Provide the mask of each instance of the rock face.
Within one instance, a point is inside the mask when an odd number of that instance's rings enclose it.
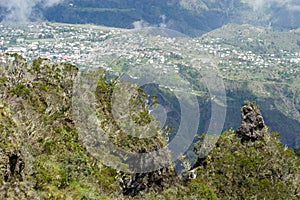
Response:
[[[240,127],[236,130],[236,134],[237,136],[242,138],[242,141],[250,141],[248,140],[254,141],[263,138],[266,131],[266,127],[263,118],[259,109],[258,106],[253,103],[248,103],[241,108],[242,122]]]
[[[123,176],[120,181],[120,185],[124,195],[135,196],[139,194],[140,192],[144,192],[145,193],[150,191],[150,190],[154,191],[159,192],[163,191],[164,188],[167,188],[178,180],[174,170],[171,170],[167,168],[163,168],[152,172],[144,173],[137,173],[130,176],[126,175]]]
[[[8,158],[7,168],[6,172],[4,176],[4,180],[7,182],[12,179],[15,178],[16,178],[21,181],[23,180],[22,176],[21,172],[22,172],[25,166],[25,164],[22,158],[22,156],[20,152],[13,154],[8,156],[9,160]]]

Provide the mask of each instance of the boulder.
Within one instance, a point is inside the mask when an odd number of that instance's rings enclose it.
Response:
[[[262,116],[260,110],[256,104],[255,103],[251,103],[249,102],[241,108],[242,121],[241,125],[236,131],[236,135],[242,139],[242,141],[255,141],[259,139],[263,139],[266,128],[263,117]]]

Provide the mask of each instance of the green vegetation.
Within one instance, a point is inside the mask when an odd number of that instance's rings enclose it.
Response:
[[[135,199],[254,199],[299,199],[300,183],[299,172],[300,160],[291,149],[285,147],[279,140],[279,135],[275,133],[266,133],[265,139],[252,142],[242,143],[240,139],[236,137],[233,130],[225,131],[218,140],[215,147],[202,161],[196,170],[197,177],[193,179],[186,178],[184,174],[176,174],[172,165],[153,172],[139,174],[125,173],[108,166],[98,157],[86,147],[80,132],[75,126],[72,99],[74,92],[73,84],[79,68],[65,63],[53,63],[45,59],[38,59],[28,65],[24,59],[16,55],[8,55],[4,57],[8,62],[0,65],[0,199]],[[152,116],[148,114],[147,96],[145,92],[136,85],[121,82],[113,79],[107,80],[103,68],[95,71],[85,72],[87,76],[94,77],[98,74],[96,89],[96,113],[105,134],[113,144],[130,152],[148,152],[161,148],[167,144],[166,137],[168,133],[160,130],[158,125]],[[127,123],[121,125],[113,113],[112,100],[114,96],[114,91],[122,92],[124,87],[133,94],[128,97],[129,106],[127,122],[132,121],[136,124],[132,129],[126,132]],[[202,140],[208,136],[203,136],[195,146],[196,150],[202,146]],[[116,102],[122,109],[125,102],[119,102],[116,97]],[[147,90],[155,90],[158,88],[152,87]],[[119,159],[113,155],[110,159]],[[135,187],[129,184],[133,184],[140,183]],[[152,137],[138,138],[147,135]],[[124,116],[121,108],[120,116]],[[141,127],[148,127],[147,131]],[[171,155],[166,154],[166,159]]]
[[[292,150],[283,146],[279,141],[280,137],[278,133],[270,133],[265,136],[264,140],[252,142],[242,143],[240,138],[236,137],[233,129],[223,133],[216,144],[216,147],[202,163],[202,164],[197,170],[197,178],[206,182],[212,187],[220,199],[251,199],[255,198],[260,199],[298,199],[300,186],[299,177],[300,161]]]
[[[88,0],[84,1],[78,0],[73,0],[71,6],[69,3],[61,4],[45,10],[44,15],[48,21],[52,21],[76,24],[81,23],[90,23],[114,27],[127,28],[133,28],[133,23],[137,21],[144,20],[148,25],[159,26],[161,22],[167,27],[188,34],[192,36],[199,35],[220,27],[229,23],[234,23],[270,26],[277,30],[293,29],[299,27],[299,22],[294,19],[299,19],[299,11],[292,9],[294,5],[297,9],[298,2],[294,1],[283,1],[259,2],[248,0],[228,0],[224,1],[208,0],[186,0],[164,1],[145,1],[145,2],[130,0],[125,1],[119,0],[100,0],[96,1]]]
[[[94,199],[115,198],[113,192],[119,187],[115,177],[118,172],[103,165],[89,155],[86,149],[80,144],[77,132],[72,121],[71,106],[72,82],[77,72],[77,68],[68,64],[54,64],[42,59],[35,60],[32,65],[27,65],[23,59],[14,55],[12,56],[16,59],[7,65],[1,65],[1,77],[11,77],[1,86],[0,131],[0,163],[1,173],[0,180],[1,184],[0,193],[0,199]],[[18,159],[14,162],[11,161],[14,156]]]

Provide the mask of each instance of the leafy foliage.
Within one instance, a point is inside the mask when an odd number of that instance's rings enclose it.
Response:
[[[0,67],[0,191],[0,199],[153,199],[249,199],[253,198],[262,199],[299,199],[300,183],[299,171],[300,160],[291,149],[285,147],[279,141],[279,135],[275,133],[265,134],[264,140],[242,143],[232,130],[224,132],[209,155],[202,159],[196,171],[197,175],[196,179],[188,180],[175,173],[173,166],[168,167],[148,174],[131,174],[121,173],[103,164],[90,153],[83,144],[75,127],[72,110],[73,81],[79,71],[76,67],[69,64],[59,63],[55,64],[43,59],[38,59],[29,65],[23,58],[17,55],[6,55],[6,64],[2,63]],[[99,70],[103,78],[98,79],[96,90],[97,107],[97,115],[105,132],[114,144],[130,152],[149,152],[160,148],[166,145],[167,133],[159,130],[159,126],[148,112],[147,95],[137,85],[128,85],[115,80],[108,81],[104,75],[104,71]],[[129,105],[128,118],[136,124],[136,136],[128,134],[117,122],[113,112],[112,99],[116,90],[123,85],[134,93],[128,99]],[[137,191],[133,196],[125,195],[120,181],[133,180],[134,176],[141,185],[149,188]],[[203,135],[199,142],[195,145],[196,153],[207,155],[208,152],[199,151],[203,140],[207,136]],[[142,131],[140,127],[152,125],[148,132]],[[152,134],[152,137],[138,138],[139,134]],[[116,102],[122,107],[125,102]]]
[[[292,150],[284,147],[279,141],[279,134],[275,133],[266,134],[263,141],[250,142],[242,143],[240,138],[236,137],[233,129],[223,133],[217,142],[216,147],[202,163],[202,164],[197,170],[198,175],[197,179],[201,179],[210,184],[220,199],[248,199],[255,198],[262,199],[266,198],[271,199],[298,199],[300,194],[299,191],[300,184],[299,179],[300,161]]]
[[[0,72],[3,81],[1,85],[0,132],[0,166],[1,170],[0,183],[0,198],[3,199],[65,199],[69,198],[74,199],[93,199],[114,198],[113,193],[118,187],[118,181],[115,179],[116,171],[106,167],[89,155],[84,146],[81,145],[78,138],[78,134],[74,127],[71,111],[71,100],[73,80],[77,72],[77,67],[67,64],[53,64],[44,59],[38,59],[34,61],[32,65],[27,64],[24,59],[16,55],[7,56],[8,62],[6,65],[2,64]],[[13,156],[17,157],[16,163],[11,162]],[[23,170],[19,167],[22,163],[26,163]]]

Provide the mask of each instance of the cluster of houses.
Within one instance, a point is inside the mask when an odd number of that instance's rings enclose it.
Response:
[[[28,60],[29,62],[38,57],[47,58],[57,62],[69,62],[81,66],[89,64],[90,65],[94,65],[98,64],[95,60],[91,59],[91,55],[100,44],[99,43],[113,35],[117,34],[121,32],[116,29],[109,30],[109,29],[97,27],[92,25],[86,25],[82,26],[78,25],[70,26],[72,25],[43,23],[35,23],[37,24],[14,25],[0,24],[0,53],[18,53]]]
[[[43,22],[33,24],[17,25],[0,24],[0,53],[18,53],[30,61],[38,57],[48,58],[56,62],[69,62],[82,67],[97,66],[102,65],[110,69],[114,67],[114,60],[122,60],[129,65],[153,65],[154,68],[160,70],[164,73],[168,73],[171,70],[177,73],[179,70],[176,64],[189,65],[191,59],[200,55],[206,55],[216,62],[219,70],[223,73],[228,73],[235,71],[264,69],[273,71],[277,71],[283,74],[294,74],[298,75],[300,71],[300,52],[289,52],[281,49],[279,54],[260,54],[256,52],[243,50],[237,47],[226,44],[222,38],[209,38],[209,40],[202,37],[198,38],[185,39],[181,39],[156,36],[152,38],[146,38],[139,32],[104,27],[91,25],[77,25],[55,24]],[[248,38],[248,42],[254,39]]]

